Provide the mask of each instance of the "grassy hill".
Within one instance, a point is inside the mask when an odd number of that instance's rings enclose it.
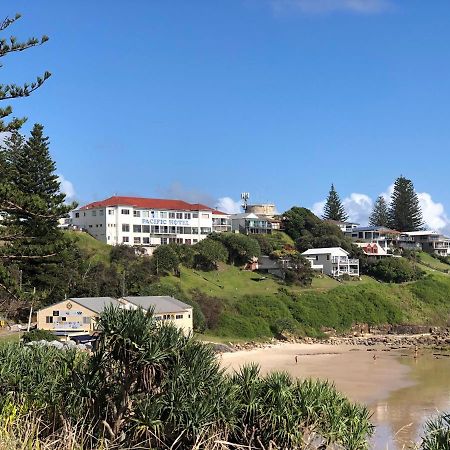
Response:
[[[285,323],[296,332],[304,335],[319,336],[323,327],[333,328],[342,331],[348,330],[354,323],[387,324],[403,323],[435,325],[447,325],[450,320],[450,276],[429,270],[425,278],[415,282],[400,284],[390,284],[380,283],[369,277],[362,277],[362,281],[351,281],[340,283],[328,277],[315,278],[310,288],[291,287],[285,286],[273,278],[257,281],[261,277],[254,273],[242,271],[235,267],[223,265],[219,272],[203,272],[182,268],[180,278],[169,276],[161,279],[159,284],[162,291],[178,292],[186,299],[195,300],[195,292],[202,292],[206,297],[200,305],[205,313],[208,309],[208,297],[220,299],[219,317],[215,328],[208,330],[207,337],[219,340],[248,339],[263,339],[273,336]],[[210,299],[211,304],[218,304],[214,299]]]
[[[422,252],[419,265],[427,274],[425,278],[419,281],[401,284],[384,284],[366,276],[359,281],[348,281],[340,283],[326,276],[315,277],[311,287],[287,286],[275,278],[241,270],[233,266],[221,264],[218,271],[205,272],[181,267],[180,277],[170,276],[163,277],[149,288],[153,293],[169,293],[193,304],[211,323],[204,336],[209,339],[221,340],[266,339],[275,335],[280,328],[287,327],[300,334],[319,336],[323,327],[335,328],[340,331],[348,330],[353,323],[368,323],[372,324],[399,323],[445,325],[450,324],[450,275],[442,272],[450,266]],[[85,233],[69,233],[93,261],[108,263],[111,247],[100,242]]]

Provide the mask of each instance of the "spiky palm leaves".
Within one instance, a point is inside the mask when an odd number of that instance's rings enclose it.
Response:
[[[233,382],[240,390],[240,405],[239,412],[240,422],[239,433],[235,434],[234,441],[258,448],[267,448],[271,442],[278,448],[302,449],[312,444],[316,446],[333,444],[339,445],[348,450],[360,450],[368,448],[367,438],[374,432],[370,420],[370,414],[366,407],[352,404],[331,385],[327,382],[307,380],[303,381],[295,381],[286,373],[273,373],[261,378],[258,366],[252,365],[244,367],[233,376]]]
[[[450,450],[450,413],[447,413],[435,418],[428,421],[425,428],[425,435],[422,442],[421,449],[424,450]]]
[[[262,377],[257,366],[248,366],[231,376],[224,374],[211,347],[184,335],[174,327],[157,322],[150,313],[109,308],[99,319],[100,338],[95,353],[89,358],[74,351],[62,351],[46,347],[0,346],[0,392],[5,400],[0,402],[0,414],[7,414],[11,405],[27,405],[26,413],[31,411],[44,427],[39,432],[39,438],[48,439],[50,434],[56,432],[61,436],[78,426],[91,440],[88,448],[99,445],[106,436],[110,446],[129,448],[138,445],[151,448],[170,448],[174,450],[233,448],[240,445],[250,448],[304,449],[322,445],[336,445],[349,450],[367,449],[367,438],[372,432],[367,409],[350,403],[328,383],[308,381],[300,382],[283,373],[275,373]]]

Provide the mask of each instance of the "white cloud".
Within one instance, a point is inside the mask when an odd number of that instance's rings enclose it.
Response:
[[[450,233],[450,220],[447,215],[444,207],[442,203],[434,202],[430,194],[425,192],[423,193],[418,193],[419,202],[421,207],[424,220],[428,228],[434,230]]]
[[[58,180],[60,184],[60,191],[66,195],[66,200],[71,200],[76,196],[76,192],[72,182],[68,181],[70,180],[65,179],[63,175],[58,175]]]
[[[234,200],[230,197],[221,197],[223,198],[219,198],[216,204],[217,209],[221,211],[230,214],[242,213],[240,202]]]
[[[348,215],[350,221],[362,224],[366,224],[373,206],[373,202],[371,198],[365,194],[357,193],[353,193],[348,197],[344,198],[342,202]],[[314,203],[311,211],[319,217],[323,215],[324,208],[327,200],[325,200]]]
[[[325,203],[326,205],[326,200],[315,202],[311,210],[316,216],[321,217],[322,217],[324,211]]]
[[[274,10],[277,13],[292,11],[296,11],[307,14],[323,14],[339,12],[349,12],[357,14],[376,14],[384,12],[392,8],[393,6],[392,0],[272,0],[271,3]]]
[[[356,223],[363,224],[368,223],[368,220],[373,207],[373,203],[372,199],[368,196],[364,194],[358,193],[353,193],[342,201],[347,212],[349,216],[349,220]]]
[[[450,236],[450,219],[446,212],[443,203],[435,202],[430,194],[426,192],[417,193],[425,224],[425,228],[432,230],[437,230]],[[348,197],[344,198],[343,204],[349,216],[349,220],[363,225],[367,225],[370,214],[373,207],[373,201],[367,194],[353,193]],[[326,201],[315,202],[311,210],[321,218]],[[379,194],[384,197],[387,202],[389,202],[395,185],[391,184],[385,191]]]

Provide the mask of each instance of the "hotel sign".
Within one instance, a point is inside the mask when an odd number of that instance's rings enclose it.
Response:
[[[190,221],[191,220],[175,219],[142,219],[142,223],[145,224],[153,225],[178,226],[191,226]],[[196,223],[198,224],[198,220]]]

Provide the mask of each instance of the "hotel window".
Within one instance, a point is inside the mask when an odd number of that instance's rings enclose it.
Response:
[[[169,217],[170,219],[174,219],[176,216],[174,212],[169,212]]]
[[[191,213],[185,213],[184,215],[184,219],[191,219]]]
[[[183,315],[182,314],[180,315],[176,315],[176,317],[174,318],[179,319],[183,319]]]
[[[197,239],[193,239],[193,244],[195,244],[199,241]]]
[[[99,210],[99,215],[102,216],[104,215],[104,210]]]
[[[89,228],[92,228],[93,227],[91,223],[89,226]]]
[[[191,245],[191,239],[185,239],[185,244],[187,245]]]
[[[133,212],[133,216],[135,217],[139,217],[141,216],[141,212],[138,210],[134,210]]]
[[[198,230],[200,229],[196,228],[192,228],[191,231],[192,229],[192,234],[198,234]]]
[[[206,227],[202,227],[201,230],[201,234],[207,234],[211,233],[211,228]]]
[[[129,232],[130,230],[130,225],[128,224],[122,224],[122,232]]]
[[[134,237],[134,244],[140,244],[141,242],[141,238],[139,237]]]
[[[176,213],[176,219],[183,219],[183,213],[179,212],[181,213]]]
[[[53,323],[53,316],[46,316],[46,323]]]
[[[158,215],[154,212],[156,211],[150,211],[150,217],[152,218],[154,218]]]
[[[158,226],[152,226],[152,234],[159,234],[160,232],[160,227]]]
[[[130,210],[128,209],[121,209],[121,214],[125,215],[129,215],[130,214]]]
[[[142,228],[141,225],[133,225],[133,232],[136,233],[140,233],[142,232]]]
[[[170,228],[170,233],[172,234],[176,234],[176,227],[172,226]]]
[[[207,219],[209,219],[209,214],[203,213],[202,214],[202,218]]]
[[[109,209],[108,211],[108,215],[114,215],[114,209]]]
[[[167,243],[167,238],[161,238],[161,245],[166,245]]]
[[[150,242],[150,238],[148,237],[143,237],[143,244],[149,244]]]
[[[192,213],[192,217],[194,218],[198,218],[199,217],[199,213],[195,212],[197,213]]]
[[[183,227],[176,227],[176,233],[179,234],[183,234]]]
[[[149,216],[149,211],[142,211],[142,217],[144,218],[148,218]]]
[[[90,324],[91,322],[91,318],[89,317],[83,317],[83,324]]]
[[[169,233],[169,227],[167,226],[160,226],[160,233],[166,234]]]
[[[167,218],[167,212],[163,211],[161,211],[160,214],[160,218],[165,218],[163,219]]]
[[[75,213],[75,217],[78,218],[79,218],[79,213],[77,213],[79,212]]]
[[[183,234],[191,234],[191,230],[192,231],[190,227],[184,227],[183,232]]]
[[[97,215],[95,210],[92,211],[92,216],[96,216]]]
[[[183,244],[183,239],[181,238],[176,238],[176,243],[179,244]]]
[[[129,241],[129,237],[125,236],[124,236],[122,240],[123,243],[128,243]]]
[[[142,228],[142,233],[150,233],[150,225],[143,225]]]

